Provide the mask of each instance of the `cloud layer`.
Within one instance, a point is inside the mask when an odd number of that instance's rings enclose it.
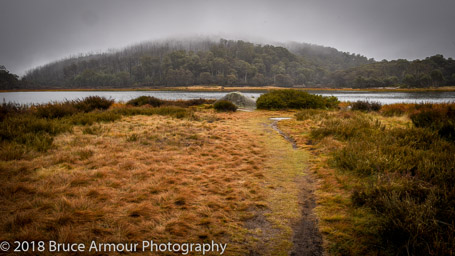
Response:
[[[428,0],[305,0],[301,1],[285,0],[220,1],[214,0],[158,0],[154,1],[138,0],[123,1],[117,0],[0,0],[0,28],[1,32],[0,49],[0,65],[4,65],[13,72],[22,75],[28,69],[71,55],[93,51],[102,51],[112,48],[119,48],[143,41],[182,35],[217,35],[233,39],[237,38],[280,42],[293,41],[312,43],[335,47],[340,50],[358,53],[378,60],[404,58],[411,59],[422,58],[440,53],[448,57],[455,57],[455,36],[453,32],[455,1],[451,0],[432,1]]]

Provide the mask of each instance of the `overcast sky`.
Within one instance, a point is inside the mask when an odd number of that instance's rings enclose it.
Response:
[[[402,58],[411,59],[422,58],[440,53],[447,57],[455,57],[455,0],[255,0],[227,0],[221,1],[211,0],[25,0],[0,0],[0,64],[16,74],[23,75],[26,70],[71,55],[93,51],[102,51],[112,48],[119,48],[143,41],[179,36],[202,35],[218,35],[228,39],[248,39],[285,42],[290,41],[305,42],[334,47],[340,50],[357,53],[380,60]]]

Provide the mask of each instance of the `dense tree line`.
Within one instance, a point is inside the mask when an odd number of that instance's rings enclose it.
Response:
[[[448,85],[455,85],[455,61],[451,58],[446,59],[441,55],[436,55],[422,60],[418,60],[410,61],[402,59],[390,61],[383,60],[383,61],[335,72],[331,76],[331,84],[338,87],[352,87],[356,88],[381,87],[393,86],[410,87],[438,87]]]
[[[64,87],[69,88],[92,87],[164,86],[179,86],[216,84],[225,86],[238,85],[260,86],[269,85],[286,86],[301,85],[314,86],[328,83],[330,71],[361,65],[372,61],[362,56],[338,52],[333,48],[304,44],[292,44],[293,54],[284,46],[260,45],[242,41],[230,41],[222,39],[218,41],[208,40],[193,40],[150,42],[129,47],[119,51],[97,54],[90,54],[66,59],[29,71],[23,78],[24,85],[31,87]]]
[[[400,60],[376,62],[363,56],[339,51],[333,48],[301,43],[290,43],[278,45],[261,45],[243,41],[199,39],[185,39],[148,42],[135,45],[116,51],[112,50],[104,53],[92,53],[68,58],[28,71],[21,81],[21,88],[91,88],[188,86],[216,84],[226,86],[260,86],[271,85],[287,87],[293,86],[316,87],[345,87],[364,88],[393,86],[412,87],[437,87],[447,85],[455,85],[455,62],[452,58],[446,59],[440,54],[421,60],[410,61]],[[19,85],[15,82],[7,84],[1,83],[1,89],[13,89]]]

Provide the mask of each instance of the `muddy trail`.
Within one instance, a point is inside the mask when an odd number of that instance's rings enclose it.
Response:
[[[318,229],[318,224],[317,219],[313,212],[316,205],[314,193],[314,182],[310,176],[307,174],[299,178],[298,183],[301,188],[301,191],[299,197],[299,203],[301,206],[301,219],[293,228],[294,233],[293,240],[294,247],[290,254],[293,256],[316,256],[323,255],[322,237]],[[293,150],[298,150],[296,141],[290,136],[279,129],[278,122],[286,119],[281,119],[277,118],[271,125],[271,128],[277,132],[287,141],[292,144]]]

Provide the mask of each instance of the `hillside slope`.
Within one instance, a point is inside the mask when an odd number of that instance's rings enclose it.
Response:
[[[302,43],[278,43],[274,45],[262,45],[243,41],[203,39],[182,39],[145,42],[119,50],[95,54],[87,54],[56,61],[29,71],[22,79],[20,87],[25,89],[56,88],[76,89],[81,88],[108,88],[161,87],[203,85],[215,84],[225,86],[260,86],[271,85],[287,87],[295,86],[304,87],[368,88],[393,86],[410,87],[436,87],[450,85],[455,85],[455,62],[452,58],[446,59],[440,54],[421,60],[400,60],[376,62],[363,56],[339,51],[334,48]]]
[[[128,47],[122,50],[96,54],[90,54],[73,57],[54,62],[31,70],[23,78],[24,87],[78,88],[97,87],[163,86],[190,85],[198,84],[241,85],[260,86],[274,84],[279,86],[308,85],[312,86],[329,82],[329,72],[373,62],[365,57],[340,52],[332,48],[302,44],[289,44],[288,48],[293,49],[293,53],[283,46],[263,45],[255,44],[243,41],[199,39],[180,40],[147,42]]]

